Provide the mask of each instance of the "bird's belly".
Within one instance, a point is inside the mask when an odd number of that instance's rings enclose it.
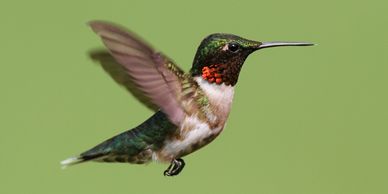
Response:
[[[223,124],[212,128],[207,122],[201,120],[195,116],[189,116],[191,117],[186,117],[179,131],[175,134],[166,140],[165,140],[164,144],[160,150],[156,151],[152,158],[155,160],[165,162],[169,162],[173,159],[181,157],[191,153],[206,145],[216,138],[222,130],[224,126]]]

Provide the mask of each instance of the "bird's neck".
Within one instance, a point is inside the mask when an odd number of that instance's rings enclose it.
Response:
[[[224,83],[224,84],[228,85],[229,80],[227,80],[227,76],[225,76],[225,72],[226,66],[225,64],[215,64],[211,65],[202,67],[201,71],[201,75],[202,79],[206,80],[207,82],[211,84],[214,83],[220,85]]]
[[[192,71],[191,69],[191,73],[193,77],[198,76],[200,76],[209,83],[211,84],[215,84],[220,85],[224,84],[229,86],[233,86],[237,83],[242,64],[243,63],[236,63],[232,61],[231,63],[208,63],[211,65],[194,65]]]
[[[219,84],[213,83],[209,83],[209,81],[205,79],[201,76],[197,76],[193,78],[198,84],[198,85],[204,93],[209,101],[209,108],[214,115],[215,116],[223,122],[226,122],[226,120],[229,114],[233,99],[234,93],[234,86],[224,84],[224,83]]]

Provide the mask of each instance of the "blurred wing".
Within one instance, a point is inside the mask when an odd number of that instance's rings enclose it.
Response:
[[[171,61],[160,53],[155,52],[151,47],[135,35],[115,25],[106,22],[94,21],[89,23],[94,32],[100,36],[103,42],[117,62],[122,65],[140,91],[150,98],[151,102],[158,106],[166,114],[167,114],[171,122],[178,126],[182,121],[185,114],[184,110],[179,102],[179,97],[182,91],[181,79],[184,74],[184,72]]]

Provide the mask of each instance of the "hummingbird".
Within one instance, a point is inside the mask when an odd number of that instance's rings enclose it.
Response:
[[[264,42],[249,40],[232,34],[220,33],[214,33],[203,39],[198,48],[190,71],[186,73],[168,57],[162,53],[157,51],[134,33],[110,22],[98,21],[88,22],[92,30],[99,36],[111,55],[123,68],[139,91],[143,93],[152,104],[159,108],[153,115],[138,126],[113,137],[82,153],[78,156],[69,158],[61,162],[64,167],[89,161],[104,162],[113,162],[137,164],[144,164],[154,161],[170,164],[164,172],[164,176],[174,176],[179,174],[185,166],[183,157],[205,146],[214,140],[223,130],[231,109],[234,94],[234,90],[238,80],[240,71],[246,58],[253,52],[267,48],[285,46],[310,46],[314,44],[305,42]]]

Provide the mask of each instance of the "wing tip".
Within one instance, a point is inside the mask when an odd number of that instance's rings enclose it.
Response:
[[[113,25],[112,24],[106,21],[98,20],[92,20],[86,23],[89,27],[91,27],[93,31],[97,33],[99,30],[103,29],[107,26]]]
[[[92,20],[86,23],[89,27],[91,27],[93,31],[97,34],[99,34],[105,31],[110,33],[114,33],[123,35],[127,35],[131,32],[129,30],[124,27],[119,25],[112,22],[101,20]]]

